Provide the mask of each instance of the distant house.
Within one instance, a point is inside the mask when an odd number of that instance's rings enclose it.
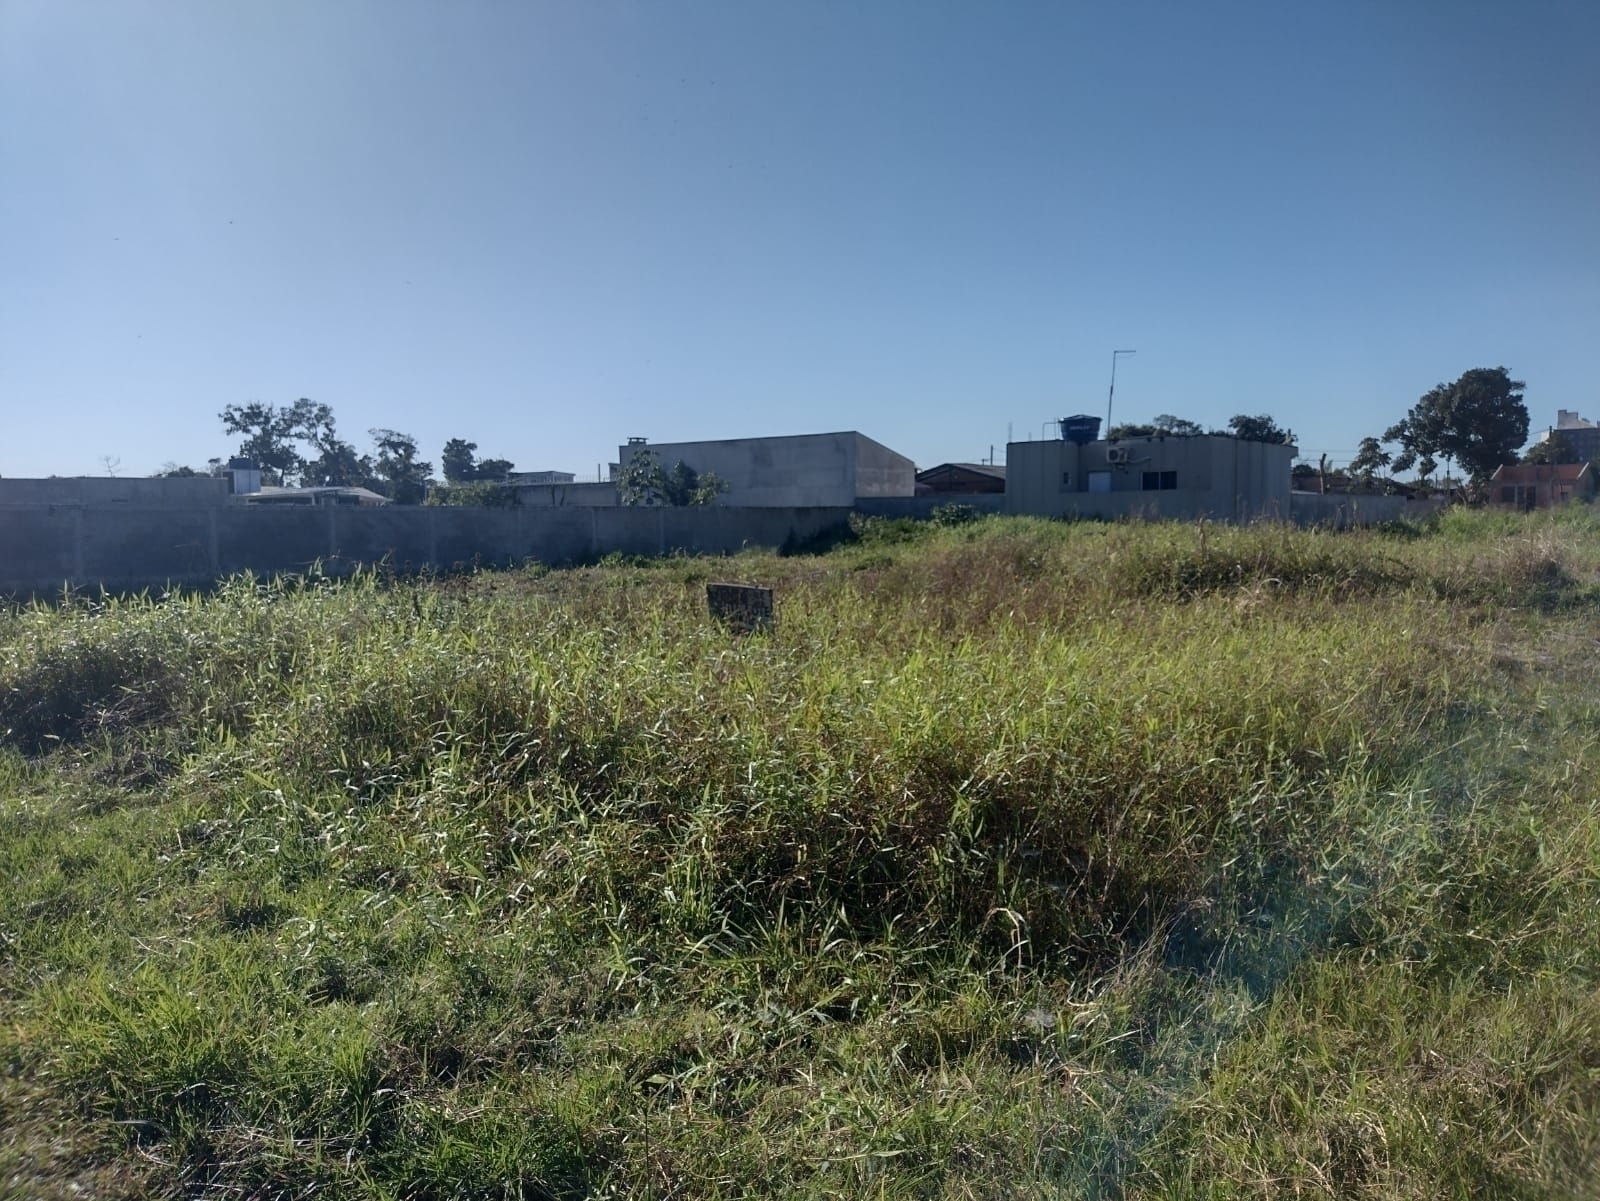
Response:
[[[1490,481],[1490,503],[1500,507],[1522,509],[1551,508],[1576,500],[1593,498],[1597,490],[1597,474],[1592,462],[1566,464],[1518,464],[1502,466],[1496,470]]]
[[[913,497],[916,490],[916,467],[910,459],[855,431],[674,443],[651,443],[639,437],[619,448],[618,464],[624,466],[640,454],[653,453],[662,467],[671,470],[679,461],[701,474],[714,473],[727,488],[716,503],[732,507],[851,507],[862,498]]]
[[[504,482],[513,486],[535,486],[565,484],[572,484],[575,480],[575,473],[555,470],[541,470],[543,471],[511,472]]]
[[[259,491],[241,496],[241,501],[252,506],[378,506],[390,503],[387,497],[362,487],[327,486],[295,488],[263,486]]]
[[[1004,493],[1006,488],[1006,466],[993,464],[949,462],[916,473],[916,495],[964,495]]]

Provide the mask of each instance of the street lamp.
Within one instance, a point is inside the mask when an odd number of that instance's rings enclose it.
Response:
[[[1119,349],[1113,351],[1113,360],[1111,374],[1110,387],[1108,391],[1108,403],[1106,425],[1106,436],[1109,440],[1112,422],[1112,405],[1114,394],[1115,378],[1117,361],[1119,356],[1132,356],[1137,352],[1132,349]]]

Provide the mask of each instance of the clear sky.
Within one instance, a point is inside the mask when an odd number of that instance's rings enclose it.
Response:
[[[1502,363],[1524,381],[1536,430],[1565,406],[1600,419],[1600,4],[1592,0],[1363,0],[1143,3],[904,0],[569,0],[0,0],[0,475],[142,473],[230,452],[216,414],[227,404],[307,398],[333,405],[342,435],[365,451],[371,425],[411,432],[436,466],[444,440],[461,436],[523,468],[594,472],[630,434],[663,441],[855,428],[926,464],[984,457],[1064,413],[1104,413],[1112,349],[1136,348],[1117,368],[1116,418],[1141,421],[1164,411],[1214,425],[1239,412],[1267,412],[1297,432],[1303,452],[1345,459],[1437,382]]]

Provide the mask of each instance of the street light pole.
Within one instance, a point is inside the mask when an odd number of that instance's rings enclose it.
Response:
[[[1112,405],[1114,394],[1115,378],[1117,361],[1119,356],[1131,356],[1137,352],[1132,349],[1119,349],[1113,351],[1113,360],[1111,374],[1110,387],[1108,391],[1108,403],[1106,423],[1106,439],[1110,438],[1112,418]]]

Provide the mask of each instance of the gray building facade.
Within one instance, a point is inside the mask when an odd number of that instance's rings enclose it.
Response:
[[[625,465],[642,452],[653,452],[668,471],[680,460],[699,473],[714,472],[728,487],[717,503],[731,507],[851,507],[860,499],[915,496],[916,468],[911,460],[853,430],[833,433],[676,443],[633,441],[619,448],[619,464]]]
[[[1261,443],[1214,435],[1188,437],[1156,435],[1080,444],[1066,440],[1011,443],[1007,449],[1006,512],[1041,516],[1132,517],[1242,521],[1264,518],[1290,519],[1291,467],[1298,451],[1291,445]]]

